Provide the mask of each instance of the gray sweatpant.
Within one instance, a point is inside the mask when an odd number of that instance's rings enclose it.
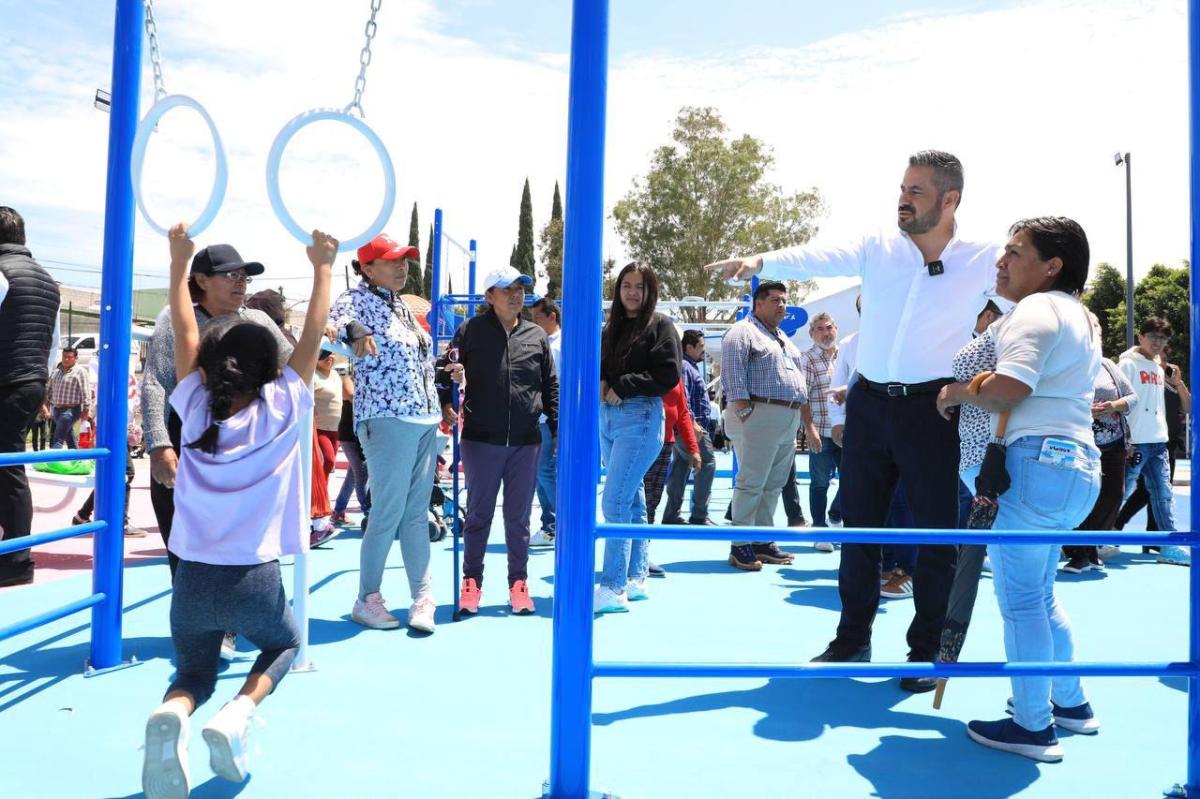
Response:
[[[249,565],[217,565],[181,560],[175,574],[170,613],[171,633],[175,651],[176,675],[167,693],[181,689],[190,694],[198,707],[210,698],[216,685],[222,639],[226,631],[233,631],[262,650],[249,672],[266,674],[276,688],[288,671],[298,649],[298,631],[283,588],[278,561]]]

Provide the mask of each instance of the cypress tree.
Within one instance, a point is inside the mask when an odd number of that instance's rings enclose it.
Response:
[[[536,279],[532,206],[529,182],[527,178],[524,184],[520,208],[518,236],[513,259],[512,266],[522,273]]]
[[[415,262],[410,262],[406,282],[402,293],[428,297],[423,293],[424,287],[424,275],[419,261]],[[419,247],[418,204],[414,202],[411,214],[408,246]]]
[[[556,181],[553,199],[551,219],[542,230],[540,236],[540,247],[547,277],[547,296],[552,297],[558,296],[562,283],[563,257],[563,211],[558,183]]]

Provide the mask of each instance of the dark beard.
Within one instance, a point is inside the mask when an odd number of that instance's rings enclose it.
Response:
[[[910,221],[906,222],[898,219],[898,227],[910,235],[919,235],[929,232],[939,224],[942,218],[941,196],[939,196],[934,208],[922,216],[914,216]]]

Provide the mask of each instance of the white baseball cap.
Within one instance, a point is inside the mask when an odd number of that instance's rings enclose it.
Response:
[[[515,282],[519,282],[526,286],[532,286],[532,278],[522,273],[510,266],[503,266],[491,270],[485,274],[481,290],[485,292],[491,288],[507,288]]]

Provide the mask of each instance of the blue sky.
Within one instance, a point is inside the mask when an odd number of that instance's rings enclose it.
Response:
[[[1183,0],[1023,0],[1019,2],[819,2],[613,0],[605,202],[610,208],[646,170],[652,149],[668,141],[672,122],[681,105],[716,106],[735,135],[751,134],[772,148],[777,162],[770,178],[789,192],[817,187],[827,202],[820,237],[839,238],[889,224],[905,155],[928,146],[949,149],[963,157],[969,180],[959,222],[976,238],[999,238],[1016,217],[1058,212],[1079,218],[1092,240],[1094,259],[1124,264],[1124,179],[1110,159],[1116,149],[1134,151],[1135,257],[1138,272],[1156,261],[1174,265],[1187,256],[1186,48]],[[536,226],[545,222],[555,181],[564,180],[569,0],[388,0],[383,4],[365,103],[369,122],[384,139],[398,167],[397,203],[387,230],[403,238],[413,202],[420,207],[423,241],[434,207],[444,208],[451,236],[479,240],[482,268],[506,260],[515,238],[521,185],[530,179]],[[262,178],[267,150],[280,125],[305,108],[346,104],[354,80],[368,3],[319,0],[162,0],[156,4],[168,91],[193,95],[207,106],[221,130],[230,160],[230,194],[203,243],[227,241],[268,265],[268,280],[304,291],[303,252],[270,213]],[[26,214],[32,248],[69,283],[86,284],[101,259],[107,117],[92,108],[92,94],[109,81],[113,15],[111,3],[0,0],[0,51],[0,201]],[[345,238],[357,233],[378,207],[382,183],[373,157],[350,132],[315,131],[291,145],[283,176],[285,199],[304,227],[322,226]],[[148,204],[160,222],[194,215],[207,195],[212,167],[207,134],[186,115],[170,115],[154,138],[146,168]],[[165,282],[164,243],[139,220],[134,265],[141,287]],[[624,245],[609,225],[605,254],[621,260]],[[143,70],[142,113],[153,100],[148,64]],[[463,269],[463,259],[451,250],[450,271]]]

